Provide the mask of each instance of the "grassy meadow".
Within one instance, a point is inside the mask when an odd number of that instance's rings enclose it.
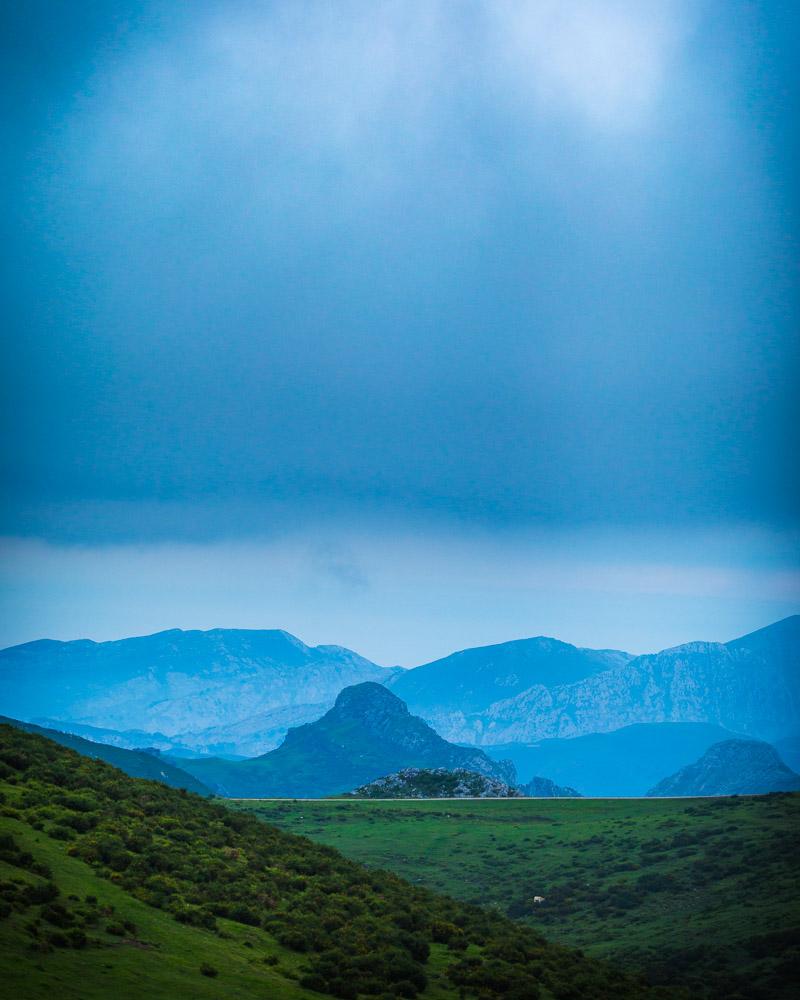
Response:
[[[494,910],[541,930],[549,938],[646,973],[652,983],[683,983],[699,997],[790,997],[799,972],[800,794],[760,797],[682,800],[601,800],[307,801],[240,802],[236,805],[285,830],[310,837],[372,867],[389,869],[412,882]]]

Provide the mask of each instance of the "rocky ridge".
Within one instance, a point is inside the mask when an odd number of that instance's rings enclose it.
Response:
[[[567,738],[612,731],[638,723],[691,722],[713,724],[733,732],[768,740],[782,739],[800,731],[800,616],[793,617],[728,643],[695,642],[631,659],[569,683],[537,683],[510,697],[501,699],[474,713],[452,709],[445,700],[442,707],[419,708],[412,699],[409,704],[449,740],[480,745],[500,743],[532,743],[542,739]],[[397,691],[409,685],[413,672],[394,683]]]

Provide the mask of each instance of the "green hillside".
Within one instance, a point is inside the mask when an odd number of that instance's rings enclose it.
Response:
[[[160,756],[142,751],[131,750],[99,743],[74,735],[0,716],[0,724],[6,724],[30,733],[42,736],[85,756],[105,761],[132,777],[136,777],[159,781],[175,788],[182,788],[203,795],[211,795],[210,790],[200,780]]]
[[[762,797],[684,800],[528,800],[384,802],[371,801],[242,803],[238,805],[285,829],[311,837],[371,866],[390,869],[413,882],[473,903],[482,903],[558,941],[642,971],[654,983],[685,983],[695,998],[773,1000],[792,998],[800,967],[800,794]]]
[[[50,1000],[54,997],[78,1000],[132,1000],[144,997],[182,997],[215,1000],[246,996],[269,996],[311,1000],[316,994],[301,988],[291,976],[299,975],[300,957],[234,921],[219,920],[221,934],[180,924],[169,915],[142,902],[95,872],[90,866],[67,855],[62,844],[22,822],[4,818],[0,846],[0,972],[8,997]]]
[[[410,714],[405,704],[381,684],[365,682],[342,689],[330,711],[314,722],[290,729],[282,745],[269,753],[249,760],[232,761],[213,758],[181,760],[181,766],[219,794],[228,797],[290,798],[323,797],[346,792],[408,767],[462,769],[482,774],[512,784],[515,776],[513,766],[492,760],[479,748],[458,746],[443,739],[421,719]]]
[[[101,761],[87,759],[44,738],[0,725],[0,890],[0,974],[17,1000],[54,995],[63,1000],[94,998],[307,997],[318,994],[341,997],[509,998],[515,1000],[592,997],[598,1000],[645,1000],[677,994],[655,992],[611,966],[545,940],[543,936],[496,913],[439,896],[386,872],[370,871],[332,849],[292,835],[222,805],[155,782],[132,779]]]

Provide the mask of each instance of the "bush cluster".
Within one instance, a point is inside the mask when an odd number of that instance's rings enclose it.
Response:
[[[540,993],[621,1000],[649,995],[646,986],[611,967],[545,941],[541,935],[500,915],[419,889],[388,873],[367,870],[333,850],[271,827],[255,818],[206,799],[150,781],[130,778],[101,761],[88,759],[37,736],[4,726],[0,728],[0,760],[10,772],[5,781],[6,809],[65,842],[65,849],[138,899],[169,913],[179,922],[214,931],[220,917],[264,930],[282,945],[306,956],[303,986],[337,997],[376,996],[416,997],[428,983],[426,968],[431,945],[446,946],[450,961],[445,971],[455,993],[483,998],[536,998]],[[65,916],[53,900],[43,900],[40,926],[78,948],[86,931],[75,914]],[[16,848],[3,839],[0,853]]]
[[[1,834],[0,839],[0,860],[39,878],[36,882],[21,878],[0,879],[0,919],[6,919],[14,913],[25,914],[24,928],[34,949],[39,952],[46,952],[56,948],[83,948],[92,943],[98,943],[98,939],[89,937],[89,932],[102,930],[103,920],[113,916],[113,907],[100,905],[95,896],[87,896],[83,901],[74,896],[64,898],[49,869],[35,862],[31,854],[20,849],[10,834]],[[105,925],[105,932],[123,935],[136,935],[136,926],[127,921]]]

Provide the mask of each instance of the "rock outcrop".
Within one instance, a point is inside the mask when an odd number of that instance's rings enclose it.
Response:
[[[409,798],[417,799],[446,798],[499,798],[520,797],[521,793],[516,788],[494,778],[462,769],[449,770],[445,768],[422,769],[418,768],[407,768],[378,779],[347,793],[348,797],[386,799]]]

